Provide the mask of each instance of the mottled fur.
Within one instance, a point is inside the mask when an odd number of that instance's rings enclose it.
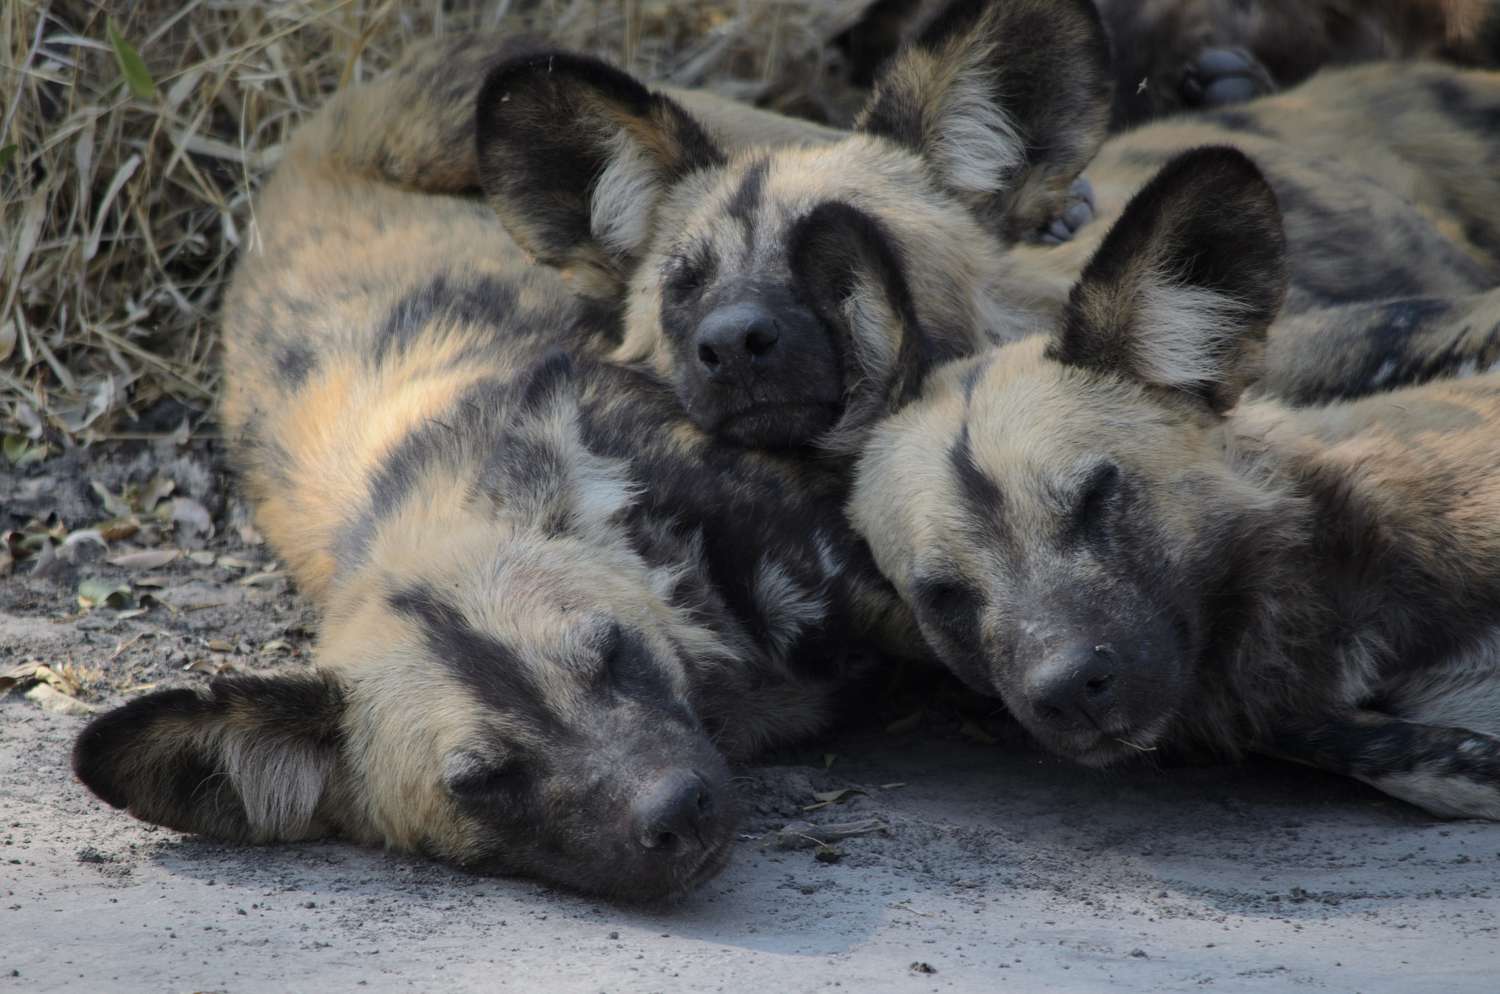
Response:
[[[516,50],[481,36],[425,45],[382,81],[341,94],[298,134],[256,204],[256,225],[226,301],[223,422],[259,527],[321,613],[316,669],[147,695],[96,720],[78,739],[74,768],[99,796],[153,822],[233,840],[263,842],[334,834],[497,872],[527,874],[586,890],[641,899],[680,892],[720,868],[734,835],[725,763],[818,729],[872,658],[869,645],[917,647],[914,628],[842,516],[845,482],[829,468],[733,449],[698,432],[651,375],[597,358],[620,338],[617,316],[574,294],[559,274],[530,263],[480,201],[458,196],[476,183],[472,109],[486,70]],[[717,139],[757,129],[737,114]]]
[[[1184,110],[1223,105],[1225,96],[1234,102],[1298,84],[1322,68],[1396,58],[1440,58],[1470,65],[1496,65],[1500,60],[1500,15],[1490,0],[1094,0],[1110,36],[1115,90],[1112,124],[1117,130]],[[893,55],[943,8],[943,0],[876,0],[834,41],[844,51],[850,88],[870,85]],[[1214,92],[1215,64],[1204,59],[1209,53],[1232,54],[1241,64],[1231,73],[1249,84]]]
[[[493,162],[487,194],[520,240],[553,262],[586,271],[591,291],[627,302],[626,336],[617,356],[650,364],[672,382],[695,424],[732,440],[759,448],[812,444],[840,454],[855,451],[872,418],[898,405],[927,369],[957,355],[1050,328],[1062,312],[1070,289],[1127,201],[1173,155],[1204,144],[1230,143],[1251,155],[1269,180],[1287,225],[1289,287],[1281,324],[1271,332],[1263,391],[1305,403],[1352,396],[1482,364],[1491,347],[1482,334],[1399,335],[1404,322],[1368,305],[1378,301],[1467,298],[1491,290],[1500,274],[1500,74],[1425,62],[1379,63],[1325,73],[1288,92],[1228,110],[1167,120],[1103,141],[1111,90],[1104,34],[1092,6],[1082,0],[960,0],[944,5],[915,41],[887,64],[852,135],[812,146],[732,152],[707,139],[691,114],[613,69],[574,57],[540,56],[498,69],[481,107],[481,161]],[[610,162],[622,133],[655,156],[649,196],[629,198],[631,246],[611,245],[616,213],[591,208],[591,198],[615,190]],[[1024,245],[1017,237],[1064,207],[1071,182],[1097,147],[1089,167],[1098,218],[1061,246]],[[590,105],[603,108],[592,122],[565,133],[546,125]],[[1345,361],[1379,347],[1374,363]],[[1202,301],[1211,319],[1224,301]],[[626,157],[637,180],[643,159]],[[1381,375],[1386,357],[1400,374]],[[566,197],[552,189],[568,175]]]
[[[1239,402],[1245,385],[1254,381],[1287,273],[1273,192],[1243,154],[1210,147],[1176,158],[1131,202],[1086,268],[1051,336],[1008,345],[939,371],[918,401],[877,429],[859,468],[851,515],[943,659],[975,688],[997,694],[1046,745],[1097,766],[1167,745],[1273,753],[1349,774],[1441,815],[1500,817],[1500,371],[1300,411],[1273,400]],[[1203,320],[1204,295],[1238,302]]]

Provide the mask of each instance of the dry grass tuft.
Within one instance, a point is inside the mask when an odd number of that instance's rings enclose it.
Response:
[[[478,27],[541,31],[569,47],[598,54],[649,78],[714,89],[789,111],[826,109],[824,80],[836,69],[826,41],[865,4],[865,0],[453,0],[439,4],[370,0],[25,0],[0,5],[0,150],[0,199],[0,434],[6,436],[0,466],[43,458],[59,448],[116,438],[131,421],[154,411],[137,429],[165,430],[184,415],[167,397],[187,407],[195,424],[210,410],[217,387],[214,316],[245,225],[250,197],[296,124],[338,87],[369,78],[388,65],[410,39]],[[129,86],[121,66],[137,51],[150,78]],[[110,44],[111,24],[128,45],[123,55]]]

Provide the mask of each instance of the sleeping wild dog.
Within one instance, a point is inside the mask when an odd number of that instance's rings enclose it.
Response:
[[[1385,59],[1439,58],[1469,65],[1495,65],[1500,59],[1500,12],[1491,0],[1094,0],[1110,38],[1115,86],[1112,125],[1117,130],[1178,112],[1227,106],[1298,84],[1322,68]],[[823,100],[837,106],[858,95],[855,87],[870,86],[882,66],[942,8],[941,0],[875,0],[834,41],[843,54],[851,95],[836,94]]]
[[[1239,401],[1257,366],[1286,284],[1284,240],[1273,190],[1244,154],[1210,146],[1176,158],[1132,200],[1081,277],[1054,332],[997,348],[938,371],[916,403],[877,428],[859,466],[850,513],[941,657],[973,688],[997,695],[1044,745],[1089,765],[1103,765],[1170,744],[1273,753],[1353,776],[1439,815],[1500,818],[1500,371],[1299,411],[1270,400]]]
[[[1232,142],[1253,156],[1274,186],[1286,215],[1291,281],[1286,324],[1272,330],[1266,391],[1310,401],[1389,388],[1451,372],[1500,348],[1500,342],[1464,336],[1450,309],[1422,307],[1428,299],[1477,298],[1500,280],[1500,75],[1428,63],[1376,64],[1324,74],[1295,90],[1233,109],[1167,121],[1104,140],[1110,113],[1110,51],[1097,14],[1089,0],[956,0],[887,66],[852,134],[813,145],[728,151],[703,137],[688,110],[597,61],[555,52],[496,68],[480,99],[480,172],[488,198],[517,240],[544,261],[574,270],[583,291],[627,304],[627,328],[619,359],[648,362],[671,382],[694,423],[725,438],[756,447],[815,444],[836,452],[855,451],[869,423],[910,397],[926,369],[1048,325],[1123,204],[1173,155],[1201,144]],[[1058,247],[1017,244],[1017,239],[1058,214],[1087,164],[1101,218]],[[1377,341],[1391,353],[1369,366],[1344,362]],[[1384,311],[1365,306],[1395,297],[1411,305]]]
[[[592,892],[643,900],[682,892],[722,867],[734,834],[726,763],[819,728],[870,657],[863,646],[919,645],[914,626],[843,517],[846,482],[831,471],[716,443],[687,422],[670,391],[642,373],[600,362],[596,354],[620,337],[617,318],[574,297],[557,274],[528,261],[481,202],[456,196],[476,179],[472,106],[485,71],[509,51],[480,36],[425,47],[384,80],[339,95],[302,129],[256,205],[256,230],[226,299],[223,420],[258,524],[322,613],[315,669],[215,679],[209,686],[153,692],[97,719],[78,737],[73,762],[80,779],[104,800],[148,821],[239,842],[270,842],[332,835],[449,860],[484,872],[525,874]],[[739,119],[719,134],[745,133]]]

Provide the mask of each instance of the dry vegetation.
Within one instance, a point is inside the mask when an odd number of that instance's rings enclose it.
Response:
[[[570,47],[605,57],[649,78],[708,87],[785,110],[827,113],[834,57],[826,41],[862,7],[864,0],[456,0],[426,3],[368,0],[14,0],[0,5],[0,392],[0,432],[6,465],[42,460],[66,447],[170,427],[186,412],[194,429],[211,414],[218,378],[214,355],[216,306],[247,224],[250,197],[295,125],[331,93],[382,71],[412,38],[479,27],[543,32]]]

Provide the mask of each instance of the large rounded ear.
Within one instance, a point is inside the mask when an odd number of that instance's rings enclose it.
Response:
[[[96,718],[80,733],[73,751],[73,771],[100,798],[146,821],[176,829],[239,842],[291,841],[353,830],[359,815],[340,751],[345,702],[341,685],[330,675],[315,671],[268,676],[218,677],[205,689],[176,689],[149,694]]]
[[[1049,356],[1062,362],[1133,378],[1148,384],[1190,394],[1220,413],[1234,405],[1245,386],[1258,376],[1268,327],[1279,311],[1286,288],[1285,240],[1277,198],[1255,164],[1241,152],[1229,147],[1204,147],[1178,155],[1133,197],[1072,290],[1060,335],[1049,348]]]
[[[1061,213],[1069,187],[1093,157],[1106,134],[1111,110],[1112,88],[1109,44],[1092,0],[955,0],[928,25],[915,42],[896,55],[882,74],[855,128],[894,140],[924,156],[944,186],[967,201],[994,230],[1011,241],[1026,235]]]
[[[694,171],[723,163],[724,157],[704,131],[676,102],[651,92],[631,76],[592,58],[557,52],[529,56],[502,65],[492,71],[479,95],[476,125],[481,182],[486,195],[515,239],[544,262],[563,267],[583,267],[606,286],[623,280],[648,243],[660,199],[672,184]]]
[[[791,268],[803,293],[825,324],[838,334],[848,388],[844,413],[835,429],[819,442],[823,448],[843,452],[857,452],[870,425],[915,396],[930,368],[959,354],[959,347],[929,335],[919,319],[900,247],[877,218],[849,204],[835,201],[818,205],[796,224],[789,236]]]

